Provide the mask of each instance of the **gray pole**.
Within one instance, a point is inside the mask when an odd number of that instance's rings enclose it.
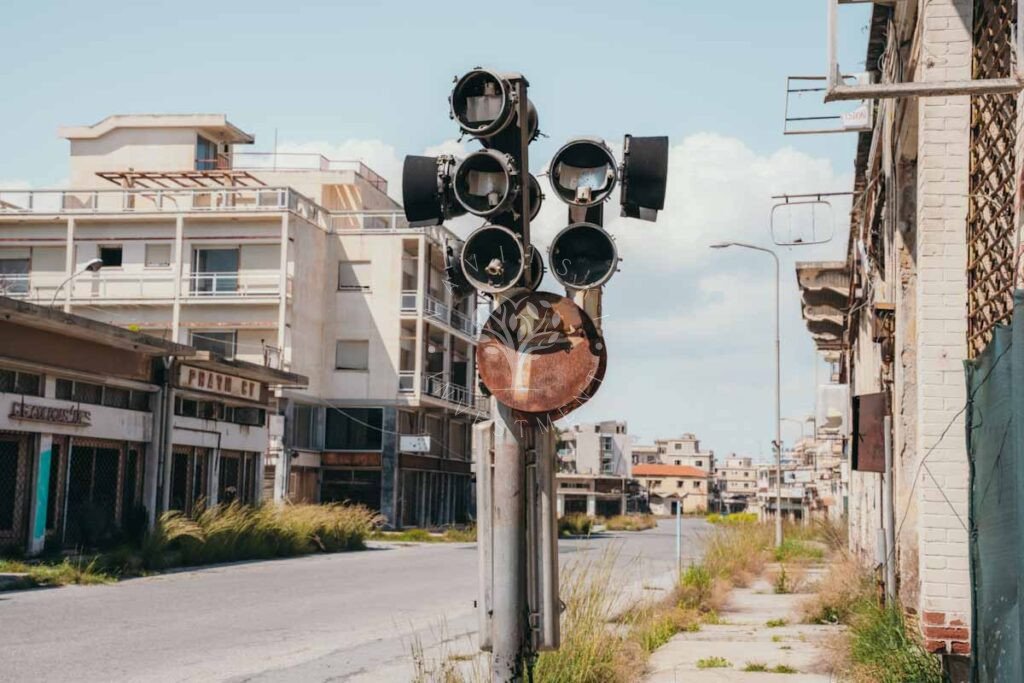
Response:
[[[675,529],[676,533],[676,546],[677,572],[677,576],[681,576],[682,572],[681,536],[681,514],[683,501],[685,497],[685,495],[677,501],[676,511],[676,525]]]
[[[895,536],[895,521],[893,495],[893,460],[891,430],[891,416],[884,416],[884,451],[885,463],[883,477],[884,477],[882,497],[886,546],[885,561],[885,592],[887,604],[893,605],[896,595]]]
[[[781,366],[780,343],[780,308],[781,304],[780,293],[780,265],[778,257],[774,251],[765,249],[773,258],[775,262],[775,289],[776,299],[774,348],[775,352],[775,380],[776,466],[777,481],[776,495],[777,511],[775,529],[775,541],[776,547],[781,546],[783,540],[782,521],[782,476],[781,459],[782,451],[781,428]]]
[[[492,519],[493,549],[492,680],[496,683],[507,683],[522,681],[525,638],[525,624],[527,616],[525,564],[525,479],[526,471],[525,454],[515,422],[511,418],[510,411],[492,397],[491,406],[494,423],[494,441],[493,512]]]
[[[728,241],[711,244],[711,248],[719,249],[734,246],[746,248],[766,253],[773,257],[775,264],[775,331],[774,340],[775,362],[775,435],[774,447],[776,456],[776,498],[775,543],[776,547],[781,546],[783,539],[782,508],[782,472],[781,461],[782,451],[781,428],[781,366],[780,343],[780,283],[781,279],[779,258],[773,250],[755,245],[741,242]]]

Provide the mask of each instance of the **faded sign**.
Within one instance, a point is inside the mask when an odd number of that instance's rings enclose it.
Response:
[[[261,392],[261,386],[259,382],[195,367],[181,364],[179,374],[179,386],[183,388],[192,389],[254,401],[260,400]]]

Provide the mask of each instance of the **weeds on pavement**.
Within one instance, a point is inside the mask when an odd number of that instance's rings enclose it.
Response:
[[[712,657],[700,658],[696,663],[697,669],[725,668],[733,666],[728,660],[722,657],[716,656]]]
[[[49,586],[60,586],[73,584],[82,585],[90,585],[110,583],[116,580],[116,577],[102,570],[95,559],[89,561],[65,559],[58,563],[28,563],[10,560],[0,560],[0,573],[10,573],[25,574],[18,580],[10,584],[8,590]]]
[[[653,514],[630,514],[628,515],[618,515],[608,518],[605,522],[605,529],[612,531],[641,531],[657,527],[657,521]]]

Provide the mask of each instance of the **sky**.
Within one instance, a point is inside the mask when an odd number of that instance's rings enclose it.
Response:
[[[671,137],[667,204],[656,224],[618,218],[615,205],[605,212],[624,261],[605,289],[603,325],[611,356],[604,386],[592,402],[570,417],[572,421],[622,419],[641,442],[691,431],[716,452],[768,457],[774,432],[773,263],[769,255],[741,249],[709,250],[710,242],[735,239],[773,247],[770,220],[774,194],[851,190],[855,134],[783,136],[786,76],[825,73],[825,4],[819,0],[696,2],[691,0],[483,3],[430,1],[358,2],[59,2],[23,1],[5,9],[0,28],[0,93],[0,187],[57,187],[67,179],[67,142],[56,136],[57,126],[90,124],[114,113],[225,113],[233,123],[256,136],[255,150],[317,150],[334,159],[361,159],[386,177],[399,200],[401,158],[429,150],[472,150],[448,116],[447,97],[454,76],[479,65],[526,74],[544,136],[531,146],[531,171],[541,173],[551,155],[568,137],[600,135],[620,154],[623,133]],[[825,378],[801,318],[793,262],[844,258],[849,202],[839,199],[818,216],[833,240],[818,246],[776,247],[782,262],[782,415],[799,419],[813,411],[815,378]],[[862,71],[868,8],[841,8],[840,61],[845,72]],[[549,191],[533,234],[543,246],[565,223],[565,209]],[[798,114],[826,111],[812,96],[804,96]],[[799,436],[799,427],[787,421],[782,438],[790,444]],[[558,291],[549,277],[544,288]]]

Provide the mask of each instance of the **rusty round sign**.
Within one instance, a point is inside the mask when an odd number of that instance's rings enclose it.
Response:
[[[477,348],[477,367],[483,383],[499,402],[518,412],[557,418],[584,404],[596,393],[604,376],[607,360],[606,345],[590,317],[570,299],[552,293],[518,291],[508,297],[489,317],[481,333]]]

